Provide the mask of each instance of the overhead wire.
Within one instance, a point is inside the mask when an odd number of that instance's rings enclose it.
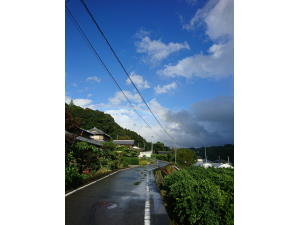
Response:
[[[108,45],[113,54],[122,68],[128,78],[132,84],[142,100],[154,118],[161,128],[167,135],[175,144],[176,146],[176,142],[174,138],[170,136],[170,135],[163,126],[159,120],[157,115],[153,112],[148,104],[142,95],[140,91],[132,80],[129,74],[125,68],[119,57],[116,53],[106,36],[91,12],[88,7],[84,0],[80,0],[86,11],[92,20],[95,25],[96,25],[97,29],[100,33],[103,38]]]
[[[123,90],[111,72],[106,65],[89,39],[81,27],[78,22],[69,9],[66,4],[66,10],[72,20],[71,20],[79,32],[83,37],[84,39],[88,44],[88,45],[94,53],[99,61],[100,61],[102,65],[105,69],[114,82],[115,84],[122,93],[129,104],[133,109],[135,113],[139,116],[150,129],[152,129],[152,128],[148,122],[141,116],[135,108],[133,104]]]

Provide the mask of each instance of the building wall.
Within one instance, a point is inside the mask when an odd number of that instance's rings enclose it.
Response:
[[[151,157],[152,153],[152,151],[149,151],[145,152],[140,152],[139,156],[137,157],[141,158],[145,156],[146,157]]]
[[[91,135],[90,138],[95,140],[100,141],[104,140],[104,136],[102,135]]]

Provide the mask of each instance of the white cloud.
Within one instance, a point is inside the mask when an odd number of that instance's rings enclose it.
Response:
[[[192,30],[197,28],[205,23],[207,27],[206,34],[212,39],[216,39],[220,37],[228,35],[233,36],[233,19],[234,5],[233,0],[211,0],[202,8],[198,9],[194,16],[192,18],[189,23],[184,25],[183,28],[187,30]]]
[[[151,40],[151,39],[148,35],[144,36],[139,35],[140,41],[136,42],[137,52],[140,53],[145,53],[150,59],[151,63],[156,63],[161,61],[166,58],[173,53],[177,52],[184,49],[190,49],[190,45],[186,42],[182,43],[173,43],[175,42],[164,43],[160,40]],[[148,33],[143,33],[146,34]]]
[[[194,55],[183,59],[179,61],[174,65],[165,65],[163,69],[157,72],[160,74],[171,77],[180,76],[190,78],[194,76],[204,78],[213,78],[217,79],[225,77],[233,74],[233,42],[231,41],[225,44],[215,44],[210,47],[209,51],[210,55],[198,54]]]
[[[134,83],[139,89],[145,89],[150,88],[149,83],[145,80],[144,80],[143,76],[133,73],[131,73],[130,76],[131,79]],[[129,77],[126,81],[127,84],[131,84],[131,80],[130,82]]]
[[[154,88],[156,93],[159,94],[166,93],[173,89],[175,89],[177,87],[177,83],[175,82],[171,82],[173,83],[170,83],[166,85],[161,86],[159,85]]]
[[[114,105],[118,105],[122,103],[127,101],[125,97],[121,91],[119,91],[115,93],[114,97],[109,98],[109,100],[110,104]],[[129,91],[125,91],[127,90],[123,91],[128,98],[132,103],[140,103],[142,101],[138,93],[135,93],[135,94]]]
[[[96,76],[89,76],[91,77],[87,77],[86,80],[89,81],[94,81],[98,83],[102,82],[101,81],[101,78],[100,78]]]
[[[233,35],[233,19],[234,13],[233,0],[220,0],[217,4],[210,12],[205,18],[205,21],[207,25],[207,34],[213,39],[215,39],[224,35]]]
[[[69,104],[71,101],[72,100],[73,100],[73,103],[78,106],[85,108],[89,107],[89,106],[92,102],[92,100],[90,99],[81,99],[79,98],[75,99],[71,99],[69,96],[66,96],[65,98],[65,102]]]
[[[176,140],[178,147],[182,146],[187,147],[194,147],[214,145],[221,145],[231,143],[233,143],[233,97],[216,97],[218,98],[207,99],[194,103],[189,109],[177,111],[171,110],[161,105],[155,98],[148,102],[148,103],[153,112],[157,115],[167,132]],[[170,146],[174,146],[174,142],[163,132],[150,113],[145,109],[139,111],[139,112],[147,122],[148,121],[152,129],[148,128],[146,124],[138,117],[132,109],[121,108],[123,109],[109,109],[105,111],[113,116],[116,122],[123,127],[135,131],[149,141],[161,141]]]
[[[202,8],[198,9],[193,18],[191,19],[189,24],[184,25],[184,28],[188,30],[194,29],[200,26],[204,23],[206,24],[206,33],[215,43],[208,50],[208,54],[199,53],[180,60],[175,64],[171,65],[165,65],[162,70],[158,71],[159,74],[171,77],[180,76],[188,78],[195,77],[219,79],[233,74],[233,0],[211,0]],[[227,39],[227,43],[223,41]]]

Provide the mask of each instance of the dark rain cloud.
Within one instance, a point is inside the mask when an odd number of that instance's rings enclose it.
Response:
[[[187,147],[194,147],[218,145],[232,144],[234,139],[234,110],[233,97],[216,97],[216,98],[200,101],[193,104],[189,110],[184,110],[177,112],[168,111],[166,115],[166,122],[170,122],[177,125],[171,129],[173,137],[177,140],[177,144]]]

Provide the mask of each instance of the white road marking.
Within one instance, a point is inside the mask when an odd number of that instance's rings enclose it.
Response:
[[[149,172],[147,175],[146,190],[146,195],[145,208],[144,223],[146,225],[150,225],[151,220],[150,211],[150,197],[149,193],[150,195],[149,182]]]
[[[119,170],[107,175],[106,176],[99,179],[88,184],[78,188],[72,191],[67,193],[66,195],[65,193],[65,197],[66,197],[80,190],[93,184],[108,177],[113,175],[114,174],[127,169],[131,169],[130,168],[127,168]]]

